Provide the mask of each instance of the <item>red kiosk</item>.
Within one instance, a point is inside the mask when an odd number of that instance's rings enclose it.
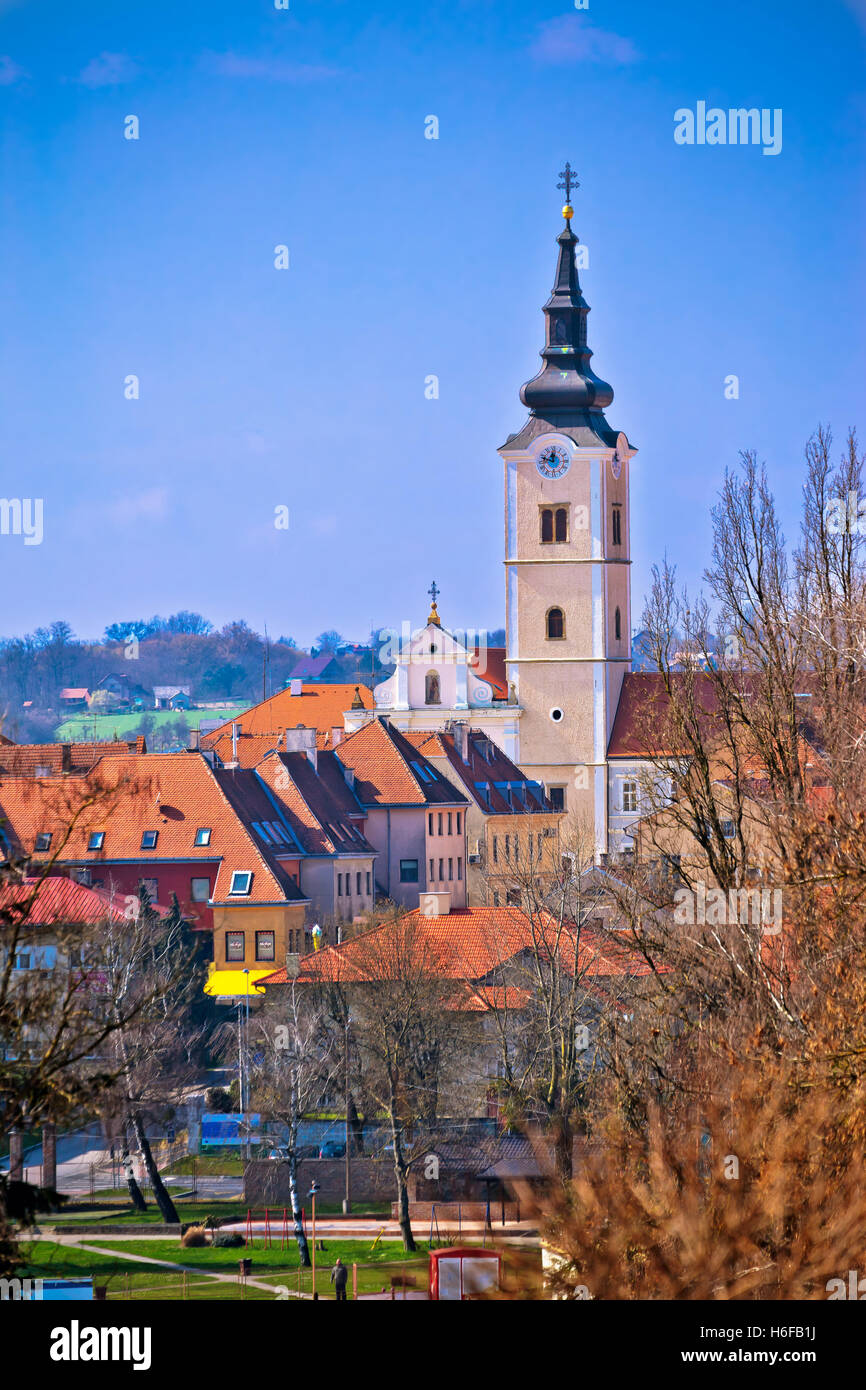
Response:
[[[458,1301],[480,1296],[492,1289],[498,1289],[501,1284],[501,1255],[495,1251],[475,1246],[463,1247],[447,1247],[430,1252],[429,1277],[429,1295],[431,1300],[444,1301]]]

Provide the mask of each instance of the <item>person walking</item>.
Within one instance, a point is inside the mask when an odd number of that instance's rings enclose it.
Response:
[[[330,1282],[335,1285],[336,1301],[347,1301],[347,1291],[348,1269],[342,1262],[339,1256],[331,1270],[330,1277]]]

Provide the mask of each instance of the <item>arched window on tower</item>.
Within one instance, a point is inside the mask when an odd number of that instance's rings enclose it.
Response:
[[[541,508],[541,543],[549,543],[553,542],[554,536],[554,531],[553,512],[551,508]]]
[[[434,671],[427,672],[425,680],[425,703],[429,705],[437,705],[441,703],[441,699],[440,678],[438,673]]]
[[[622,544],[622,535],[621,504],[614,504],[612,508],[612,544],[618,546]]]
[[[546,635],[549,640],[557,640],[564,639],[565,635],[565,627],[564,614],[562,609],[558,607],[554,607],[548,610],[546,617]]]
[[[556,542],[567,542],[568,538],[568,513],[565,507],[556,508],[555,519],[555,538]]]
[[[615,637],[616,641],[621,641],[621,613],[618,606],[615,611]]]

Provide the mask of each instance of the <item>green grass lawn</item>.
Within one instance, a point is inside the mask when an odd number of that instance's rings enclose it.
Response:
[[[129,713],[75,714],[61,722],[55,730],[55,739],[62,741],[98,741],[129,737],[138,727],[144,714],[149,715],[157,728],[168,721],[175,722],[182,713],[190,729],[198,728],[201,719],[226,722],[250,708],[250,701],[243,701],[215,709],[193,709],[186,711],[156,710],[150,709]]]
[[[220,1154],[203,1154],[201,1155],[187,1155],[177,1160],[164,1170],[163,1175],[182,1175],[191,1176],[194,1170],[198,1177],[207,1176],[225,1176],[242,1177],[247,1161],[241,1157],[227,1156]]]
[[[87,1224],[102,1223],[108,1225],[142,1225],[163,1223],[163,1217],[155,1203],[148,1198],[147,1212],[138,1212],[128,1202],[121,1205],[99,1205],[99,1197],[96,1193],[93,1207],[89,1210],[69,1212],[62,1209],[41,1221],[41,1225],[82,1223]],[[234,1221],[246,1218],[247,1207],[243,1202],[201,1201],[190,1199],[179,1199],[171,1194],[181,1222],[203,1222],[207,1216]]]
[[[236,1272],[240,1258],[252,1259],[251,1277],[277,1285],[283,1283],[291,1291],[312,1292],[312,1270],[301,1270],[297,1245],[293,1239],[287,1249],[280,1249],[279,1236],[271,1248],[263,1248],[263,1236],[257,1236],[251,1246],[224,1249],[209,1247],[183,1249],[178,1240],[115,1242],[119,1251],[147,1255],[211,1272]],[[371,1292],[390,1287],[390,1276],[406,1272],[415,1276],[418,1287],[424,1287],[429,1249],[424,1243],[415,1254],[404,1253],[401,1242],[381,1241],[373,1248],[374,1240],[344,1240],[325,1238],[326,1250],[316,1252],[316,1289],[324,1297],[330,1291],[330,1271],[338,1256],[350,1270],[354,1262],[358,1264],[359,1292]]]
[[[16,1272],[21,1278],[67,1278],[93,1275],[94,1283],[107,1286],[109,1299],[240,1299],[267,1300],[278,1295],[281,1285],[291,1293],[312,1292],[312,1271],[300,1269],[296,1243],[288,1249],[252,1247],[228,1249],[201,1248],[182,1249],[179,1240],[111,1242],[116,1254],[104,1255],[45,1240],[21,1243],[26,1264]],[[326,1241],[326,1250],[316,1252],[316,1288],[322,1298],[334,1296],[329,1274],[338,1254],[350,1271],[350,1291],[352,1263],[358,1263],[358,1288],[360,1293],[390,1289],[391,1276],[414,1276],[418,1289],[427,1286],[427,1246],[407,1255],[398,1242],[381,1242],[371,1250],[372,1241]],[[252,1258],[251,1277],[274,1288],[274,1294],[236,1282],[224,1284],[204,1278],[207,1273],[237,1274],[239,1258]],[[191,1272],[185,1281],[182,1273],[125,1261],[124,1254],[140,1254],[201,1270],[201,1279]]]
[[[130,1263],[121,1257],[105,1256],[48,1241],[21,1243],[28,1263],[17,1271],[18,1277],[71,1278],[92,1275],[95,1284],[107,1286],[109,1299],[156,1300],[202,1299],[223,1301],[243,1298],[267,1301],[274,1296],[264,1291],[190,1275],[184,1280],[183,1273]]]

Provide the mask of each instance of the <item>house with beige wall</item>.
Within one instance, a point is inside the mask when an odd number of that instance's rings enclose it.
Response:
[[[352,788],[366,815],[366,834],[378,853],[377,884],[380,894],[406,906],[417,905],[419,891],[448,891],[455,906],[466,905],[467,840],[466,815],[470,801],[386,718],[379,716],[343,738],[335,754],[351,779]]]

